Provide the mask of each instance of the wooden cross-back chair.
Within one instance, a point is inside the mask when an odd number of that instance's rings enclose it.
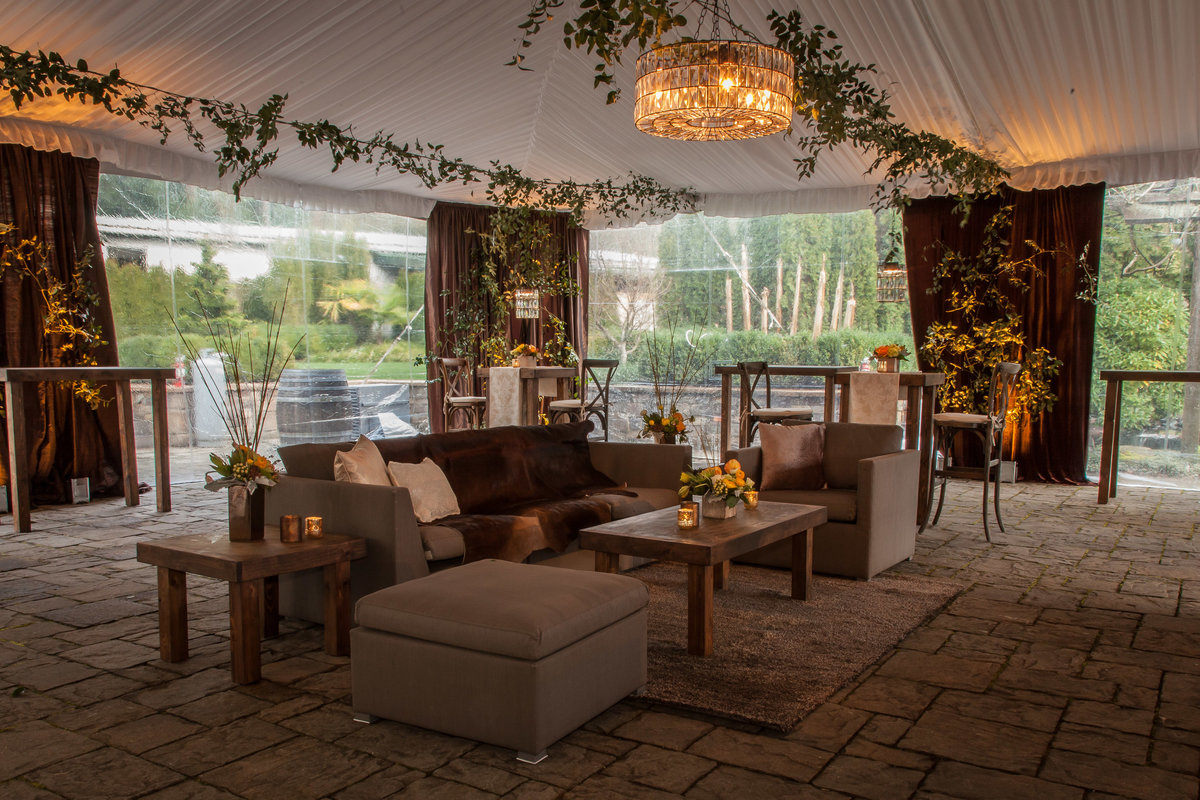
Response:
[[[579,378],[579,398],[552,401],[549,405],[549,414],[551,422],[560,422],[569,420],[581,421],[594,415],[600,422],[605,442],[609,437],[609,402],[611,379],[620,362],[615,359],[584,359],[581,363]],[[596,391],[589,399],[587,393],[588,383],[594,384]]]

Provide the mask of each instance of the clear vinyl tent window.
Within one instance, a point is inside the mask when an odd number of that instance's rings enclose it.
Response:
[[[334,214],[248,199],[236,203],[232,195],[177,183],[102,174],[98,220],[122,366],[175,366],[180,377],[169,390],[173,481],[200,480],[207,468],[208,454],[228,446],[214,403],[195,370],[220,370],[219,359],[197,364],[187,361],[171,320],[203,348],[211,348],[202,315],[230,322],[259,344],[274,307],[284,306],[283,342],[302,341],[268,419],[269,452],[292,430],[350,437],[382,426],[427,428],[424,397],[424,368],[413,364],[414,357],[424,353],[425,221],[386,214]],[[148,422],[138,419],[139,458],[150,446]],[[336,398],[325,400],[322,394],[332,383]]]

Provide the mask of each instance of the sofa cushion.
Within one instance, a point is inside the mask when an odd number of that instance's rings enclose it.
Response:
[[[415,514],[419,522],[428,523],[449,516],[460,514],[461,511],[454,492],[440,467],[427,457],[418,464],[391,462],[387,465],[387,470],[394,486],[408,488]]]
[[[552,497],[572,497],[588,490],[616,486],[616,481],[595,468],[592,462],[587,435],[595,426],[591,420],[578,422],[520,428],[526,439],[524,457],[529,460],[535,478],[545,489],[545,495]]]
[[[854,489],[857,485],[858,462],[863,459],[899,451],[903,446],[903,429],[897,425],[876,424],[832,423],[825,424],[825,447],[824,470],[826,480],[831,488]]]
[[[854,523],[857,518],[857,491],[851,490],[826,488],[822,490],[765,490],[760,493],[760,500],[824,506],[828,508],[828,520],[832,522],[841,522]]]
[[[360,435],[358,439],[350,450],[335,452],[333,460],[334,480],[354,483],[385,486],[392,485],[384,459],[375,443],[364,435]]]
[[[589,496],[602,499],[610,505],[613,520],[618,520],[678,504],[680,499],[674,490],[658,488],[643,488],[625,487],[616,492],[599,492]]]
[[[425,558],[430,561],[436,561],[453,558],[462,559],[465,554],[464,540],[461,532],[455,529],[440,525],[420,525],[418,529],[421,539]]]
[[[529,660],[541,659],[645,608],[649,595],[644,583],[632,577],[485,560],[393,586],[363,597],[356,606],[356,620],[360,626],[451,646]]]
[[[758,429],[762,445],[762,479],[759,489],[794,489],[817,490],[826,484],[822,464],[824,452],[824,426],[819,424],[791,425],[760,425]]]
[[[439,520],[438,525],[458,532],[463,540],[463,562],[470,562],[491,558],[516,562],[525,560],[532,552],[550,546],[536,517],[507,514],[464,514]]]

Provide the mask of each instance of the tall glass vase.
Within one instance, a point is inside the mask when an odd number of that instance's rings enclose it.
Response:
[[[261,541],[264,535],[265,505],[266,488],[260,486],[252,494],[243,484],[229,486],[228,493],[229,541]]]

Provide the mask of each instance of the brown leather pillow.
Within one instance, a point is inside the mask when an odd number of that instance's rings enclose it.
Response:
[[[801,425],[760,425],[758,430],[762,449],[762,474],[761,489],[788,489],[817,490],[824,487],[825,481],[823,470],[824,428],[823,424],[805,424]]]

